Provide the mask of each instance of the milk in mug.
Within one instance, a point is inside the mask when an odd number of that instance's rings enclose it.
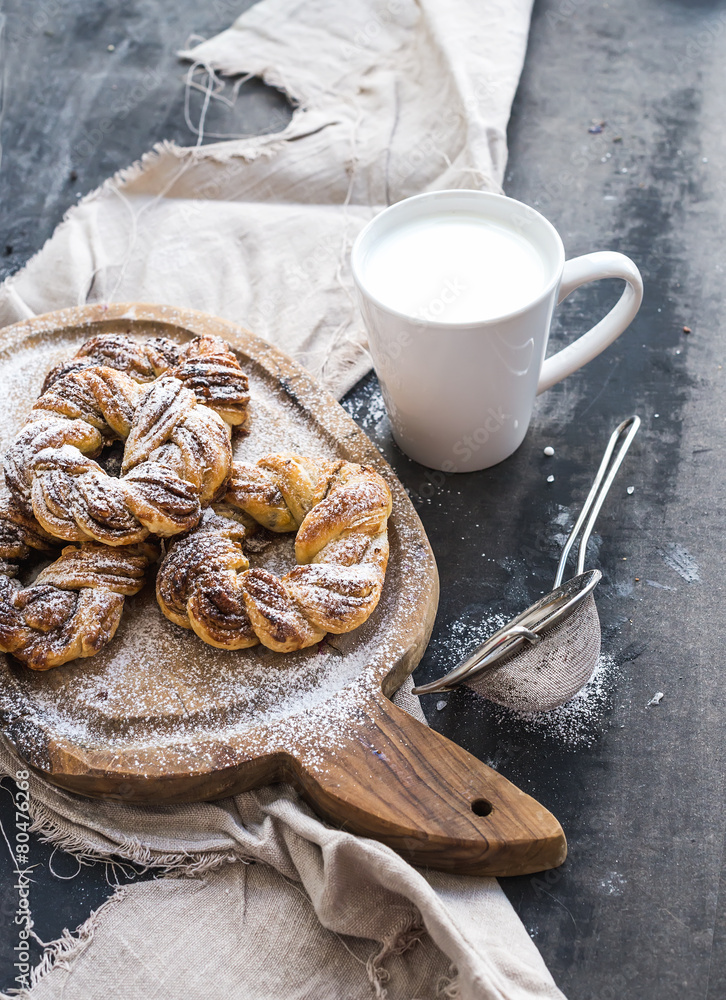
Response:
[[[385,306],[405,315],[430,322],[453,323],[473,323],[495,319],[528,305],[544,290],[548,277],[546,267],[541,255],[526,238],[509,226],[466,212],[446,212],[414,220],[384,235],[369,248],[364,265],[364,279],[369,293]]]

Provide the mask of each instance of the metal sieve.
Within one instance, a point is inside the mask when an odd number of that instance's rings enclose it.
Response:
[[[598,662],[601,636],[600,625],[593,592],[602,575],[599,570],[584,571],[587,544],[603,503],[641,422],[637,415],[620,423],[611,436],[591,489],[561,553],[553,590],[493,634],[468,657],[444,677],[412,689],[416,695],[450,690],[464,683],[488,699],[519,711],[547,711],[569,700],[590,678]],[[579,535],[576,575],[562,584],[568,557]]]

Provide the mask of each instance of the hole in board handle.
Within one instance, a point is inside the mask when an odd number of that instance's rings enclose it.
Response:
[[[493,807],[489,801],[483,798],[478,798],[471,803],[471,809],[474,814],[481,817],[485,817],[491,814]]]

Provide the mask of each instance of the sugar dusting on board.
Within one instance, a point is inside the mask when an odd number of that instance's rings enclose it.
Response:
[[[40,393],[46,372],[73,353],[74,346],[67,341],[47,337],[30,347],[24,347],[0,356],[0,367],[2,390],[0,394],[0,450],[4,453],[12,438],[23,424],[34,400]]]
[[[38,674],[5,657],[1,668],[0,709],[18,747],[39,754],[39,732],[93,754],[101,754],[106,767],[122,760],[153,773],[184,765],[190,744],[194,744],[194,767],[219,766],[220,745],[244,745],[251,733],[258,753],[278,751],[296,744],[306,747],[308,765],[324,764],[324,747],[350,738],[351,726],[374,687],[411,645],[405,628],[410,611],[432,587],[431,569],[421,531],[408,515],[406,494],[393,483],[394,505],[390,526],[391,557],[380,605],[365,624],[348,635],[330,635],[316,646],[290,654],[277,654],[261,646],[230,652],[206,645],[193,634],[162,617],[151,585],[127,601],[117,636],[100,654]],[[304,407],[297,403],[294,392],[285,393],[254,360],[247,368],[251,387],[250,430],[235,441],[234,454],[237,460],[254,461],[266,453],[285,451],[332,457],[347,456],[341,442],[352,436],[347,416],[327,413],[325,427],[318,423],[314,385],[305,386]],[[29,345],[19,344],[0,354],[0,447],[3,451],[24,419],[49,367],[70,356],[90,334],[81,331],[59,335],[50,328]],[[251,563],[281,574],[295,566],[293,536],[279,536],[260,552],[250,553]],[[128,332],[128,325],[120,320],[118,332]],[[147,326],[143,335],[155,335]]]

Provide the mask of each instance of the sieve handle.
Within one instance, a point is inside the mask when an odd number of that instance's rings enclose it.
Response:
[[[634,437],[640,427],[641,421],[637,415],[633,415],[618,425],[610,438],[594,481],[578,518],[563,548],[555,577],[554,588],[559,587],[562,581],[568,556],[584,524],[585,526],[579,544],[576,575],[583,574],[587,545],[599,512]],[[621,446],[614,456],[615,449],[621,440]]]
[[[442,678],[414,687],[411,693],[417,696],[454,689],[476,669],[477,674],[491,663],[499,662],[502,657],[509,655],[521,647],[526,640],[533,645],[539,643],[540,637],[537,632],[520,624],[515,621],[497,631],[476,648],[470,656]]]

